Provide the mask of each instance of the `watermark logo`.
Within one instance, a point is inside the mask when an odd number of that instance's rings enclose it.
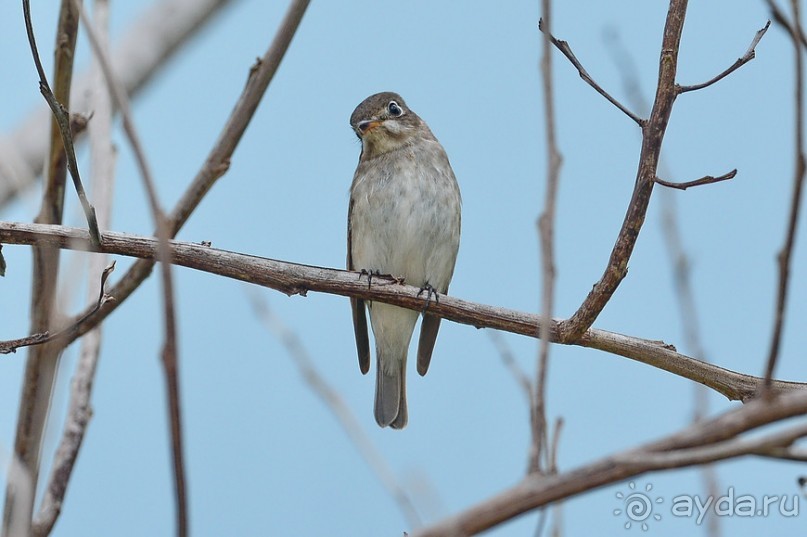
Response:
[[[663,520],[662,512],[678,518],[690,518],[699,526],[707,515],[725,517],[758,517],[779,516],[787,518],[798,517],[800,506],[800,494],[784,495],[762,495],[738,494],[734,487],[728,487],[725,494],[704,496],[695,494],[683,494],[672,497],[667,508],[664,498],[653,493],[653,484],[647,483],[642,490],[637,490],[636,482],[630,481],[627,490],[618,491],[615,495],[621,506],[613,510],[614,517],[625,517],[624,529],[638,527],[644,531],[648,530],[651,522],[659,522]]]
[[[624,525],[625,529],[631,529],[635,523],[644,531],[649,530],[649,522],[653,520],[658,521],[662,521],[662,516],[658,511],[661,509],[654,507],[663,503],[663,498],[652,496],[652,490],[653,486],[649,482],[644,488],[644,492],[640,491],[636,491],[636,484],[632,480],[628,485],[629,490],[623,491],[618,491],[615,496],[622,503],[620,508],[614,509],[613,514],[618,517],[624,515],[627,520]]]

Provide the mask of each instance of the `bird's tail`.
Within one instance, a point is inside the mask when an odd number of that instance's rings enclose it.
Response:
[[[376,368],[377,372],[374,415],[378,425],[382,427],[390,426],[395,429],[402,429],[406,426],[408,419],[406,396],[406,375],[405,368],[406,356],[401,359],[396,357],[389,360],[379,355]]]

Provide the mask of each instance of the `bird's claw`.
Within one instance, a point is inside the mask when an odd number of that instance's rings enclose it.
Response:
[[[425,291],[427,296],[426,297],[424,305],[422,312],[426,311],[430,305],[432,296],[434,296],[436,304],[439,304],[439,294],[436,289],[427,282],[423,287],[421,287],[417,295],[419,298]]]

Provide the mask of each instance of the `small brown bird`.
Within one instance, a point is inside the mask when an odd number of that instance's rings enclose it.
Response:
[[[410,109],[397,93],[385,92],[369,96],[353,112],[349,122],[362,143],[362,150],[351,187],[348,220],[348,269],[403,278],[406,284],[420,287],[430,293],[446,293],[453,273],[459,245],[461,221],[461,198],[459,188],[445,151],[424,121]],[[405,370],[409,344],[418,315],[415,311],[381,303],[367,302],[376,345],[377,372],[374,414],[379,426],[401,429],[407,425]],[[439,317],[424,312],[418,348],[417,371],[423,376],[428,370],[440,323]],[[364,300],[351,299],[354,326],[360,369],[367,374],[370,364],[370,351]]]

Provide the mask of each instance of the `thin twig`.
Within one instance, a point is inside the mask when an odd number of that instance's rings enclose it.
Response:
[[[732,179],[737,175],[737,168],[721,176],[705,176],[699,179],[686,182],[672,182],[663,180],[658,177],[654,179],[655,182],[663,186],[680,190],[686,190],[687,188],[720,182]]]
[[[602,88],[588,73],[573,53],[569,44],[565,41],[556,39],[544,26],[543,19],[539,20],[539,29],[547,35],[552,43],[556,47],[563,53],[577,70],[581,78],[600,94],[640,126],[644,127],[645,121],[632,112]]]
[[[122,32],[114,47],[112,54],[114,71],[118,73],[131,97],[135,97],[172,57],[196,34],[227,5],[233,4],[235,0],[156,0],[152,2],[141,2],[137,5],[148,4],[138,16]],[[32,187],[43,170],[43,164],[47,161],[49,124],[51,114],[45,102],[43,107],[33,110],[10,132],[0,138],[0,209],[4,208],[19,195]],[[75,77],[72,85],[74,98],[71,107],[77,110],[91,110],[91,106],[83,98],[92,92],[92,73],[86,72]],[[73,132],[74,142],[82,138]]]
[[[378,284],[368,288],[365,281],[360,281],[356,272],[291,263],[226,251],[194,243],[170,241],[172,263],[277,290],[289,295],[304,295],[310,291],[327,293],[386,303],[418,311],[422,310],[423,302],[417,287],[391,282],[386,285]],[[733,400],[748,401],[759,394],[761,378],[738,373],[676,352],[675,347],[662,342],[628,336],[592,328],[571,344],[600,350],[635,360],[702,384]],[[497,307],[477,304],[446,295],[429,307],[434,313],[445,319],[479,328],[486,327],[537,338],[542,321],[541,316]],[[41,244],[54,247],[94,251],[86,232],[75,228],[22,223],[0,222],[0,242],[10,244]],[[156,255],[158,244],[153,238],[104,231],[102,252],[152,260]],[[807,383],[774,381],[772,387],[778,392],[807,389]],[[550,334],[553,342],[561,343],[559,328],[561,321],[552,320]]]
[[[752,41],[744,55],[739,58],[730,66],[722,72],[706,82],[698,84],[685,86],[677,85],[677,90],[679,94],[702,89],[707,87],[721,80],[755,58],[755,49],[758,44],[767,31],[772,21],[768,20],[763,28],[757,31]]]
[[[536,366],[535,390],[530,409],[532,440],[529,455],[528,472],[545,472],[549,463],[542,464],[542,458],[548,458],[546,403],[546,380],[548,372],[550,340],[550,326],[554,308],[555,277],[556,273],[554,250],[554,227],[558,186],[562,157],[558,148],[556,136],[552,63],[551,0],[542,0],[542,16],[540,25],[543,35],[543,50],[540,68],[543,90],[544,117],[547,156],[546,185],[543,210],[537,222],[540,246],[542,270],[541,331],[539,335],[540,341]]]
[[[76,160],[70,123],[70,115],[66,105],[58,100],[49,86],[37,49],[30,13],[30,0],[23,0],[23,12],[28,39],[36,68],[38,73],[40,91],[51,109],[60,133],[67,160],[67,166],[86,217],[91,237],[98,242],[100,237],[95,210],[89,202],[82,184]],[[63,72],[70,71],[68,76],[72,77],[72,55],[75,49],[75,40],[78,30],[74,28],[70,31],[66,32],[71,42],[67,45],[70,65]],[[76,24],[75,13],[64,7],[68,0],[64,0],[60,26],[64,28]],[[67,82],[67,93],[62,99],[64,103],[69,103],[70,78]],[[65,24],[61,24],[66,19],[72,19]]]
[[[176,322],[173,282],[168,244],[169,237],[165,214],[159,202],[153,177],[131,114],[127,95],[114,74],[106,51],[103,47],[92,23],[87,16],[79,0],[74,0],[75,5],[88,36],[94,54],[104,75],[112,99],[121,114],[124,131],[133,151],[147,195],[148,201],[155,224],[159,245],[156,259],[160,264],[160,271],[163,290],[163,310],[165,329],[165,339],[161,353],[166,383],[175,490],[177,535],[183,537],[188,536],[188,508],[184,462],[179,379],[179,359],[177,347]]]
[[[764,376],[766,387],[773,376],[778,358],[784,325],[790,276],[791,259],[796,237],[802,200],[802,192],[805,178],[804,127],[804,105],[803,86],[804,78],[803,55],[801,47],[801,39],[804,34],[800,21],[800,6],[798,0],[792,0],[793,18],[791,29],[791,39],[794,45],[795,75],[795,144],[793,188],[784,243],[777,256],[778,272],[777,296],[775,306],[774,323]]]
[[[323,402],[334,415],[345,433],[356,448],[362,458],[390,495],[411,527],[417,528],[422,526],[422,521],[415,508],[414,503],[404,488],[400,484],[382,454],[375,446],[343,399],[335,388],[331,386],[317,370],[314,363],[300,338],[277,317],[270,309],[267,302],[256,288],[250,288],[247,294],[254,313],[262,322],[266,328],[278,338],[299,369],[301,375],[311,389]]]
[[[12,340],[0,341],[0,354],[6,354],[15,353],[17,349],[29,346],[41,345],[47,343],[58,340],[62,340],[74,332],[83,319],[79,319],[76,323],[67,327],[52,333],[48,331],[34,334],[21,338]],[[114,300],[112,297],[104,292],[106,280],[113,270],[115,266],[115,260],[102,273],[100,279],[100,295],[88,314],[91,314],[98,311],[109,301]]]

